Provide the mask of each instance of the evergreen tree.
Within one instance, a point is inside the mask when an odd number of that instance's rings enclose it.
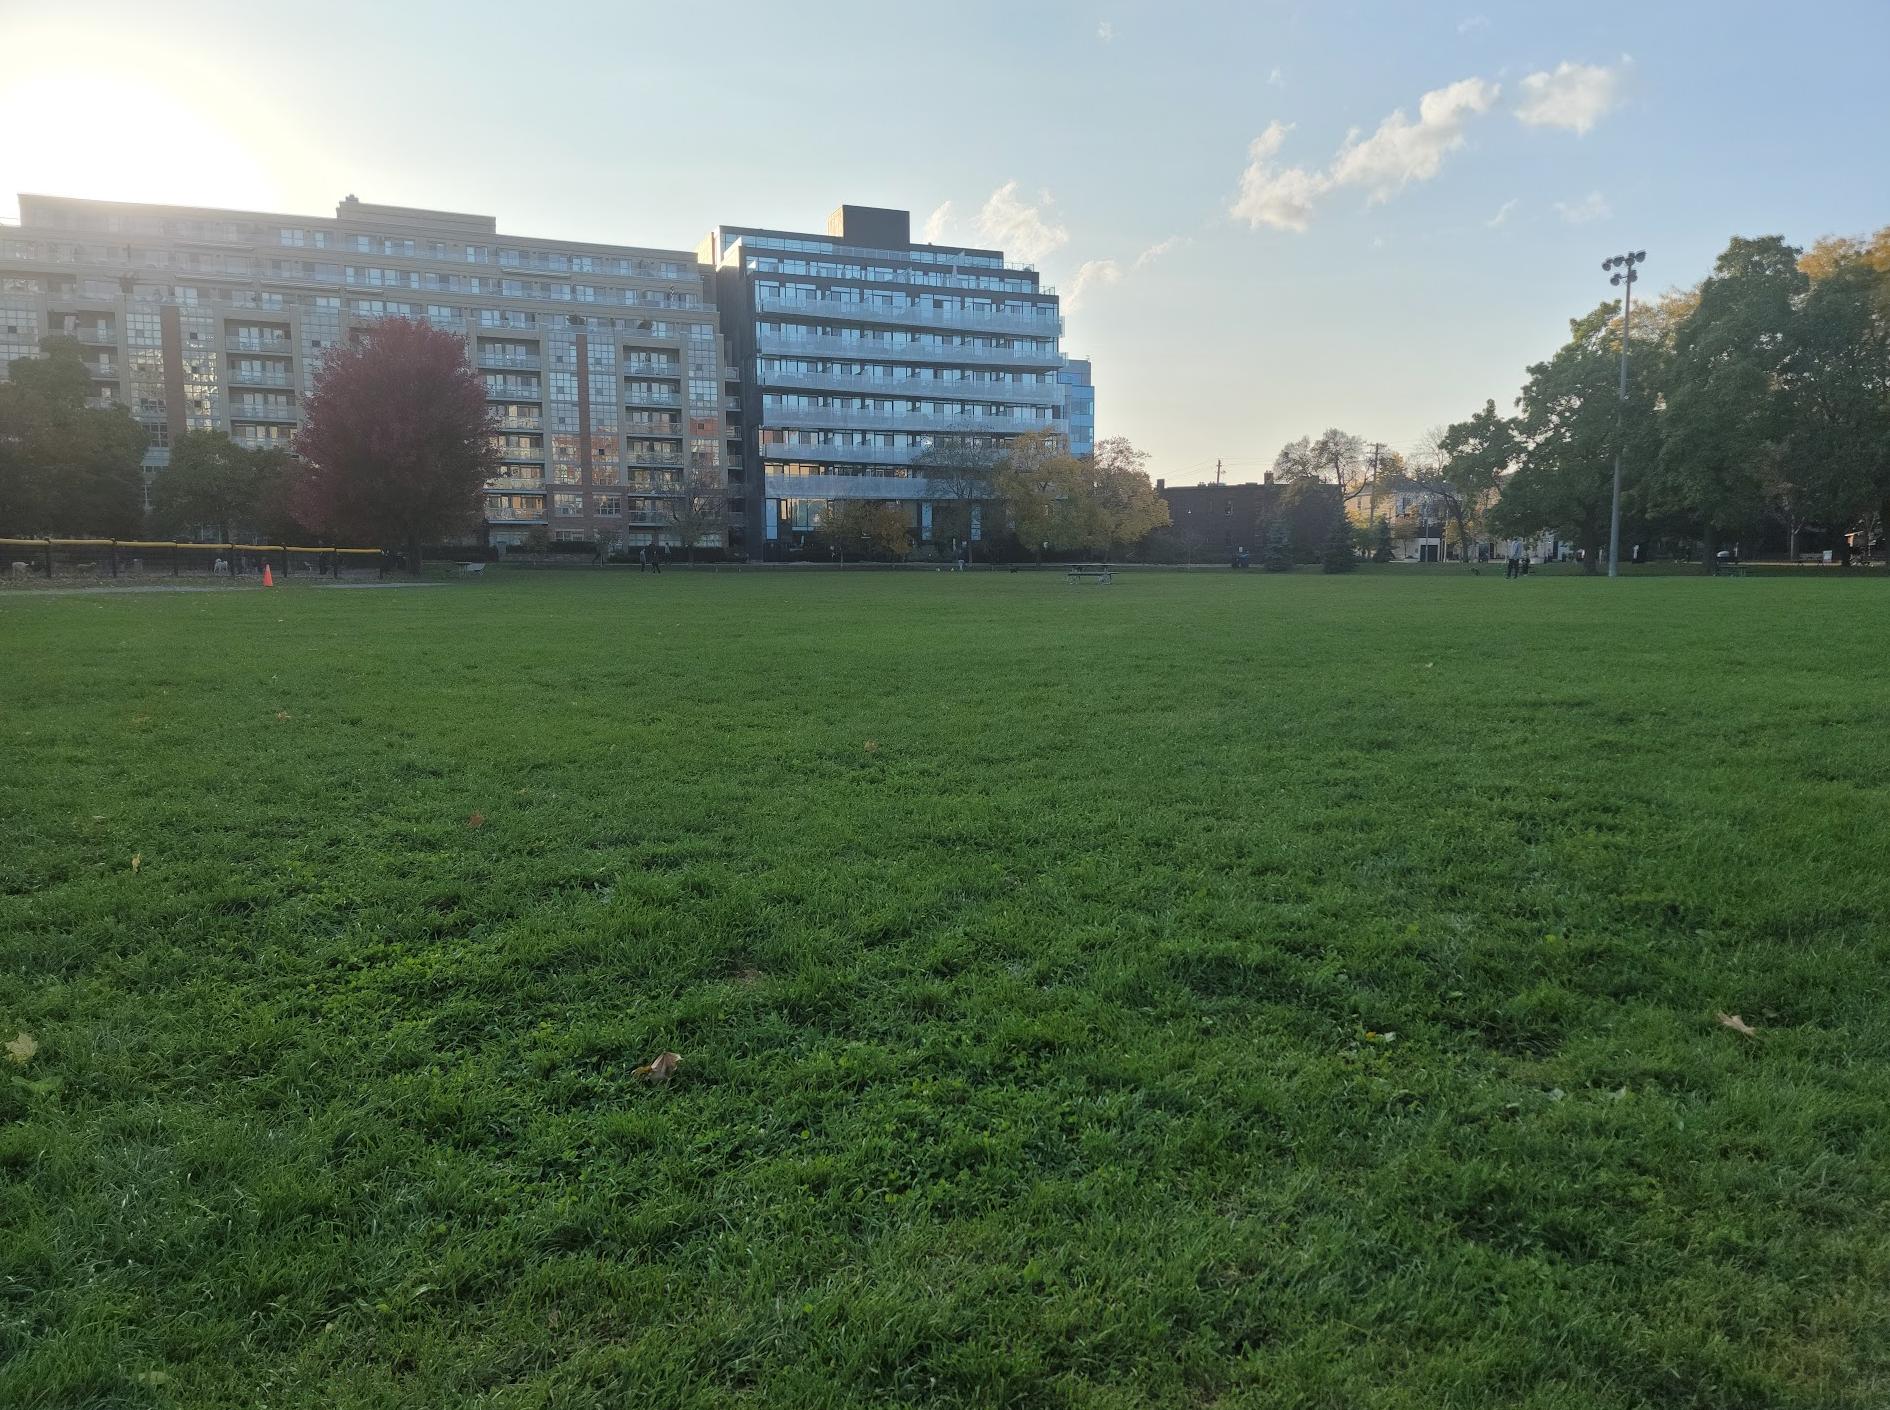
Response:
[[[1388,563],[1393,561],[1392,534],[1391,526],[1388,517],[1381,516],[1377,523],[1376,542],[1371,561],[1377,563]]]
[[[1322,559],[1322,570],[1327,573],[1344,573],[1353,571],[1357,565],[1357,557],[1354,549],[1352,524],[1344,514],[1336,516],[1326,542]]]
[[[1266,529],[1266,544],[1262,567],[1269,572],[1288,572],[1293,568],[1292,547],[1292,533],[1290,525],[1284,518],[1275,518]]]

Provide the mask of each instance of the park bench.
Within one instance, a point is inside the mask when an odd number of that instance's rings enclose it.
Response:
[[[485,569],[486,565],[483,561],[479,562],[469,562],[462,565],[464,573],[472,575],[482,575]]]
[[[1113,566],[1105,563],[1084,563],[1066,565],[1066,580],[1072,584],[1084,581],[1093,581],[1100,585],[1105,585],[1113,581]]]

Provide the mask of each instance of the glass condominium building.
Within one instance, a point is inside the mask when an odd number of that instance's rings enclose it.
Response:
[[[82,344],[96,405],[125,404],[151,437],[146,479],[163,471],[171,438],[189,429],[222,429],[244,446],[288,446],[326,351],[383,317],[419,318],[465,339],[470,362],[484,381],[502,468],[486,489],[485,532],[492,543],[520,542],[535,525],[562,539],[676,543],[668,515],[688,476],[726,477],[724,357],[710,274],[692,253],[500,235],[493,217],[341,201],[333,219],[21,195],[19,226],[0,226],[0,363],[37,354],[44,334],[70,333]],[[747,512],[739,479],[726,482],[733,521]]]
[[[1072,454],[1083,456],[1093,455],[1095,448],[1095,393],[1092,381],[1092,369],[1089,359],[1067,359],[1058,378],[1065,387],[1069,448]]]
[[[813,532],[831,502],[848,499],[898,504],[916,541],[933,540],[933,503],[949,496],[924,476],[922,458],[929,448],[951,444],[996,450],[1027,431],[1066,435],[1059,300],[1030,267],[1007,263],[1001,251],[912,243],[906,211],[843,205],[831,215],[824,235],[728,225],[713,230],[697,254],[713,269],[742,405],[729,448],[749,468],[745,537],[750,557],[781,557]]]

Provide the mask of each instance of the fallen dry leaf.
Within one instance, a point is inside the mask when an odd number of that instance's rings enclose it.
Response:
[[[632,1076],[640,1080],[659,1085],[668,1081],[680,1062],[680,1056],[676,1052],[665,1051],[648,1063],[634,1069]]]
[[[1744,1021],[1741,1016],[1720,1011],[1716,1016],[1718,1023],[1746,1037],[1758,1037],[1757,1031]]]
[[[37,1041],[29,1032],[21,1031],[17,1036],[4,1045],[10,1061],[19,1066],[24,1066],[38,1051]]]
[[[281,710],[276,713],[276,719],[279,721],[286,721],[291,718],[290,713],[285,710]]]
[[[142,857],[141,853],[135,853],[131,859],[131,870],[135,873],[140,872],[142,861]]]
[[[476,829],[482,827],[485,820],[481,812],[474,812],[467,819],[466,824],[468,828]]]
[[[869,753],[878,753],[880,746],[876,741],[870,739],[865,741],[864,748],[865,752]]]

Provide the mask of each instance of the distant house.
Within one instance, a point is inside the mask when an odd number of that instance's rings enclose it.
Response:
[[[1156,491],[1169,506],[1171,525],[1158,533],[1151,546],[1164,557],[1210,561],[1230,557],[1242,547],[1257,556],[1264,550],[1267,533],[1275,521],[1283,519],[1291,530],[1294,556],[1304,561],[1315,561],[1326,542],[1338,503],[1337,490],[1330,484],[1310,482],[1280,483],[1270,471],[1260,483],[1172,485],[1157,479]]]

